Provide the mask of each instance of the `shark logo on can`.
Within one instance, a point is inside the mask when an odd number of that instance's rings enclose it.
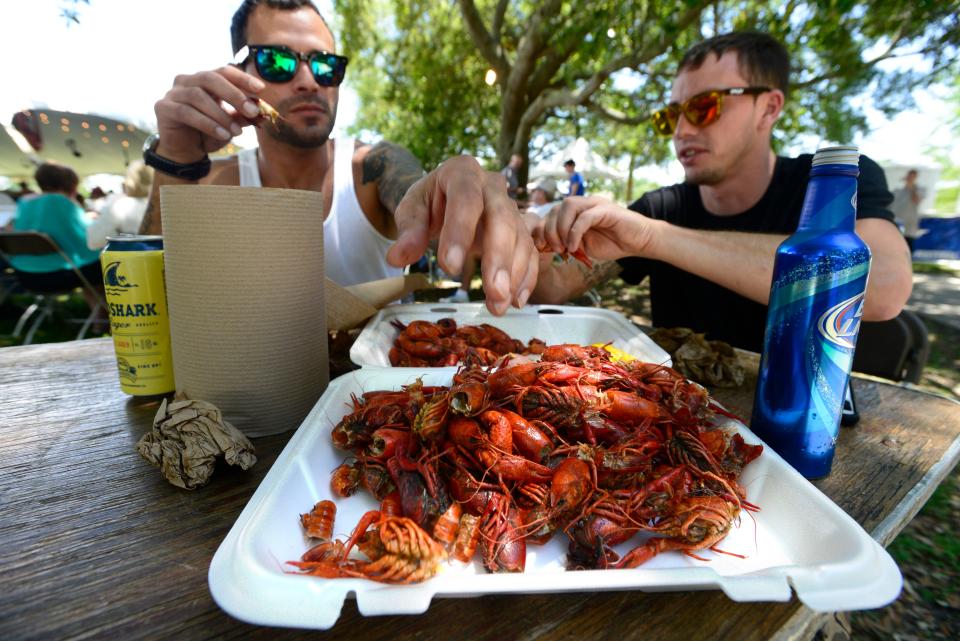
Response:
[[[139,286],[129,282],[126,277],[119,272],[121,265],[121,261],[115,261],[110,263],[104,268],[103,273],[104,282],[107,287],[112,287],[129,288]]]

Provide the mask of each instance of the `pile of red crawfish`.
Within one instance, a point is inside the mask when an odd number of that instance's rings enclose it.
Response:
[[[543,544],[558,532],[569,538],[568,569],[632,568],[669,549],[699,558],[694,551],[715,548],[744,510],[754,510],[738,480],[744,466],[761,454],[762,447],[747,444],[738,433],[710,427],[715,413],[726,413],[712,402],[705,389],[665,366],[643,362],[614,363],[604,348],[557,344],[543,349],[539,363],[523,357],[507,358],[494,368],[462,367],[454,376],[452,386],[425,386],[419,381],[398,391],[370,391],[352,399],[352,410],[331,431],[334,445],[353,454],[332,474],[333,495],[347,498],[362,487],[380,502],[379,510],[366,513],[347,541],[332,540],[335,503],[323,500],[300,519],[308,535],[320,540],[294,564],[302,573],[330,578],[355,576],[394,584],[429,579],[449,556],[469,563],[477,552],[489,572],[523,572],[527,545]],[[612,549],[640,532],[653,536],[621,557]],[[356,547],[369,561],[349,556]]]
[[[502,356],[509,354],[539,354],[546,345],[541,339],[533,338],[525,345],[498,328],[488,324],[458,326],[453,318],[444,318],[435,322],[416,320],[407,325],[396,319],[390,323],[400,332],[389,352],[389,359],[392,366],[418,367],[494,365]]]

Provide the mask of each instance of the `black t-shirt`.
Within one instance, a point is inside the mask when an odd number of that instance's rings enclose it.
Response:
[[[639,283],[649,273],[652,320],[655,327],[688,327],[707,334],[707,338],[726,341],[735,346],[759,352],[762,348],[767,308],[716,284],[660,261],[629,256],[618,261],[623,268],[622,278],[629,283]],[[681,227],[708,230],[744,231],[765,233],[792,234],[797,227],[809,177],[812,155],[807,154],[794,158],[778,157],[770,186],[757,204],[741,214],[730,216],[716,216],[705,211],[697,185],[683,183],[649,192],[630,205],[630,209]],[[882,218],[893,222],[894,217],[888,208],[892,200],[883,171],[876,163],[865,156],[860,156],[857,218]]]

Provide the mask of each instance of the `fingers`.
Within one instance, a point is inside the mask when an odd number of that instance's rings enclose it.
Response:
[[[179,76],[174,86],[199,89],[208,95],[218,105],[222,101],[232,106],[238,113],[253,119],[259,114],[259,107],[249,94],[256,93],[264,87],[263,82],[234,67],[227,66],[215,71],[207,71],[187,76]]]
[[[519,280],[514,280],[515,284],[513,288],[516,293],[512,302],[515,306],[519,308],[525,305],[536,285],[539,271],[539,252],[533,242],[532,238],[524,228],[518,227],[518,239],[515,247],[514,258],[514,268],[512,273],[521,275]]]
[[[217,148],[234,136],[240,134],[242,126],[259,114],[259,109],[250,95],[260,92],[265,86],[262,81],[231,65],[212,71],[205,71],[194,74],[177,76],[173,86],[155,106],[161,142],[166,149],[181,153],[195,153],[198,146],[208,149]],[[229,113],[223,104],[231,105],[237,113]]]
[[[566,242],[567,250],[571,252],[575,252],[580,249],[584,234],[595,226],[595,225],[603,215],[603,205],[596,205],[580,212],[572,221],[566,235]]]
[[[550,249],[544,237],[545,229],[545,218],[539,216],[535,214],[524,214],[523,219],[528,232],[533,240],[535,248],[541,251]]]
[[[555,253],[573,252],[580,248],[580,244],[584,232],[592,226],[594,218],[588,218],[580,223],[574,232],[574,226],[584,213],[598,206],[609,203],[609,201],[601,197],[569,197],[562,203],[560,207],[551,212],[545,225],[544,235],[548,245]]]
[[[447,272],[458,273],[462,270],[464,258],[469,251],[478,251],[481,256],[482,274],[487,306],[496,316],[505,313],[510,304],[520,306],[526,303],[535,285],[539,267],[538,253],[526,224],[514,201],[509,198],[501,175],[484,171],[473,157],[462,156],[448,160],[409,189],[397,208],[395,215],[398,228],[398,241],[388,250],[387,261],[396,266],[409,264],[421,256],[431,238],[439,237],[438,256],[440,266]]]
[[[241,128],[210,94],[200,87],[176,87],[167,94],[168,101],[163,104],[157,104],[158,116],[163,115],[181,124],[188,126],[205,134],[225,141],[241,133]]]
[[[395,219],[398,230],[398,238],[388,251],[386,258],[388,263],[396,267],[402,267],[410,264],[419,259],[426,251],[431,235],[430,211],[428,198],[429,188],[428,182],[432,182],[432,175],[422,178],[410,188],[395,210]]]
[[[521,305],[520,298],[525,303],[533,286],[531,280],[535,279],[538,259],[536,250],[525,223],[515,204],[507,194],[502,176],[493,172],[485,175],[482,238],[483,255],[482,259],[484,288],[488,307],[493,314],[504,314],[509,304]]]
[[[459,156],[446,161],[436,170],[435,193],[431,200],[431,205],[442,225],[439,233],[438,256],[441,267],[450,273],[459,273],[466,253],[474,244],[481,217],[489,206],[487,193],[489,178],[473,157]],[[503,193],[506,199],[506,186],[501,184]],[[486,262],[486,251],[484,246],[483,257]]]

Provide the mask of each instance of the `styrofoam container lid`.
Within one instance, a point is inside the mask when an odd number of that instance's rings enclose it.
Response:
[[[351,361],[362,367],[391,367],[388,353],[400,331],[390,324],[395,319],[407,324],[414,320],[436,321],[442,318],[453,318],[459,325],[477,325],[485,323],[495,326],[525,344],[532,338],[539,338],[548,345],[567,343],[586,345],[597,343],[609,343],[641,360],[670,366],[672,362],[669,355],[635,325],[618,312],[592,307],[540,305],[529,305],[519,309],[511,309],[503,316],[498,317],[490,313],[482,303],[453,304],[441,303],[392,305],[381,310],[367,323],[350,350]]]
[[[414,614],[425,612],[434,597],[511,593],[584,592],[613,589],[655,591],[719,589],[734,601],[789,601],[794,592],[801,602],[815,611],[853,610],[882,607],[899,595],[903,579],[893,559],[856,522],[769,448],[745,468],[739,482],[747,489],[747,500],[760,507],[759,513],[742,514],[738,524],[717,547],[746,557],[739,558],[706,550],[697,552],[706,562],[674,552],[663,553],[636,569],[567,571],[565,537],[556,534],[545,546],[528,545],[526,571],[521,574],[489,574],[477,563],[446,562],[438,575],[420,584],[396,586],[359,579],[328,579],[284,573],[282,562],[297,559],[311,546],[298,521],[318,500],[331,499],[338,505],[334,535],[347,536],[365,511],[378,507],[374,499],[363,491],[347,499],[332,497],[329,474],[342,462],[345,453],[332,447],[330,429],[347,413],[351,395],[379,389],[399,389],[421,377],[425,385],[450,385],[453,373],[450,369],[364,368],[335,379],[278,458],[216,552],[208,572],[211,594],[220,607],[239,620],[264,625],[327,629],[335,624],[347,595],[353,591],[361,615]],[[762,443],[741,423],[723,418],[724,424],[740,432],[747,443]],[[644,539],[638,536],[616,548],[621,555]]]

